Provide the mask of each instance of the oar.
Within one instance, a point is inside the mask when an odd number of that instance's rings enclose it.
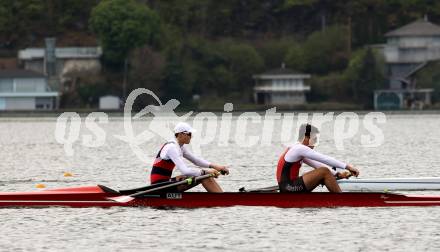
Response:
[[[115,201],[122,203],[127,203],[133,200],[137,197],[153,192],[173,187],[180,185],[187,184],[191,184],[204,179],[216,176],[213,174],[207,174],[200,176],[196,177],[192,177],[170,184],[150,189],[132,194],[124,196],[112,197],[107,198],[107,199]]]
[[[268,192],[275,191],[279,190],[279,186],[277,184],[276,186],[264,187],[265,188],[250,189],[248,190],[244,187],[240,188],[239,191],[240,192]]]
[[[159,187],[166,185],[169,185],[173,183],[176,183],[176,181],[164,181],[166,182],[161,182],[146,186],[136,188],[132,189],[119,190],[119,193],[124,195],[128,195],[133,194],[138,192],[147,190]]]
[[[245,187],[239,188],[239,192],[268,192],[275,191],[279,190],[279,186],[277,185],[273,186],[265,187],[262,188],[252,189],[247,190]],[[340,180],[341,178],[336,177],[336,180]],[[341,170],[346,170],[344,169],[339,169]],[[351,174],[350,172],[350,176],[352,176]],[[340,168],[336,168],[338,169]]]

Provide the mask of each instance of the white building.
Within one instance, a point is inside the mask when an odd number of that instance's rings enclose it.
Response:
[[[21,63],[22,68],[44,74],[48,77],[48,83],[53,89],[63,93],[75,88],[75,79],[79,76],[86,76],[100,71],[101,66],[100,59],[103,50],[99,47],[66,47],[56,48],[56,38],[46,38],[45,40],[46,48],[28,48],[18,51],[18,58],[20,65]]]
[[[440,59],[440,26],[434,24],[425,19],[415,21],[409,24],[390,32],[386,33],[387,41],[384,52],[385,56],[385,60],[389,68],[389,72],[391,79],[390,88],[393,89],[406,88],[405,84],[400,81],[422,64],[431,61]]]
[[[121,101],[119,97],[107,95],[99,98],[99,109],[102,110],[119,110],[121,105]]]
[[[47,83],[47,79],[45,75],[33,71],[18,69],[12,70],[0,70],[0,111],[9,110],[48,110],[55,109],[57,104],[58,92],[52,92]]]
[[[385,61],[387,65],[390,84],[389,89],[375,91],[374,102],[376,109],[398,109],[405,108],[422,107],[431,103],[431,94],[434,89],[417,89],[416,84],[412,76],[422,69],[428,62],[433,61],[440,60],[440,26],[434,24],[428,21],[426,17],[424,19],[418,20],[385,34],[387,41],[384,50]]]
[[[272,70],[258,75],[253,76],[256,82],[254,89],[254,99],[257,104],[276,105],[298,105],[306,103],[305,92],[310,91],[310,86],[304,85],[304,80],[312,77],[308,74],[304,74],[285,68],[283,63],[281,68]]]

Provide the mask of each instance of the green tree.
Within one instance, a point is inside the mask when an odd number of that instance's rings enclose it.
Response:
[[[286,0],[284,1],[284,5],[283,7],[288,9],[297,7],[296,8],[300,7],[303,9],[313,7],[315,13],[319,14],[320,19],[321,23],[321,30],[325,30],[327,26],[327,14],[329,7],[334,1],[328,0]]]
[[[138,3],[133,0],[104,0],[92,10],[90,21],[91,29],[96,33],[101,44],[104,50],[104,58],[113,63],[121,63],[132,49],[153,41],[159,32],[159,18],[155,12],[149,9],[146,5]]]
[[[298,6],[310,6],[319,1],[317,0],[285,0],[284,3],[284,5],[286,8]]]
[[[47,18],[48,25],[51,26],[54,32],[66,32],[66,29],[72,30],[81,30],[85,31],[87,27],[87,23],[91,10],[101,1],[97,0],[65,0],[61,1],[53,0],[46,0],[44,4],[46,9],[48,13]]]
[[[291,47],[298,44],[295,39],[291,38],[278,38],[276,39],[272,39],[260,41],[257,43],[256,48],[257,51],[264,61],[264,65],[265,69],[270,69],[279,68],[283,62],[286,64],[285,57],[289,52]]]
[[[97,4],[98,0],[66,0],[62,1],[52,0],[43,1],[37,0],[1,0],[0,5],[0,46],[12,48],[16,48],[35,45],[41,43],[43,37],[52,36],[59,37],[73,30],[86,33],[87,22],[91,9]]]
[[[160,1],[160,0],[153,3],[158,14],[160,15],[164,22],[172,26],[177,27],[182,31],[182,35],[185,36],[189,33],[195,31],[200,34],[204,35],[208,28],[207,25],[207,20],[210,18],[207,14],[208,5],[212,2],[211,1],[189,0],[182,1],[180,0],[174,0]]]
[[[375,54],[371,48],[367,48],[355,53],[354,57],[350,61],[350,63],[344,74],[347,81],[351,85],[351,89],[353,96],[353,101],[356,101],[368,108],[373,108],[373,98],[374,90],[381,88],[384,86],[386,80],[384,74],[384,70],[383,61],[379,55]]]
[[[27,44],[32,39],[32,35],[37,31],[39,26],[43,25],[40,20],[44,20],[44,6],[42,2],[38,0],[22,0],[18,1],[12,0],[2,0],[0,3],[0,47],[16,48],[18,44]]]
[[[252,88],[254,82],[251,75],[261,72],[263,69],[264,64],[263,60],[257,52],[254,47],[246,43],[241,43],[237,41],[233,40],[227,40],[219,43],[218,49],[225,58],[227,66],[229,70],[235,78],[234,85],[232,89],[237,92],[243,92],[244,96],[248,95]]]
[[[342,71],[347,66],[348,58],[345,28],[340,26],[333,26],[325,30],[312,33],[303,44],[292,44],[285,59],[289,67],[310,73],[323,75],[333,71]]]
[[[179,50],[170,50],[170,53],[167,58],[167,63],[164,70],[164,77],[162,89],[161,96],[164,100],[174,99],[178,99],[184,102],[189,99],[189,93],[185,88],[187,82],[186,82],[184,74],[184,68],[180,54]]]
[[[432,61],[428,63],[427,63],[423,68],[416,72],[414,76],[412,76],[413,82],[414,80],[418,88],[430,88],[434,89],[433,96],[433,102],[435,102],[439,103],[440,101],[440,61]]]
[[[153,50],[149,47],[145,46],[141,48],[136,48],[131,55],[130,60],[130,71],[128,85],[129,90],[141,87],[147,88],[159,95],[161,95],[161,88],[164,68],[166,63],[166,59],[162,53]]]
[[[292,43],[289,48],[284,60],[289,68],[299,71],[307,71],[307,62],[305,57],[305,53],[302,46],[298,43]]]
[[[220,90],[221,82],[219,78],[213,72],[217,67],[225,64],[224,56],[216,46],[216,43],[202,38],[198,36],[191,36],[184,42],[183,63],[185,70],[185,79],[188,86],[187,89],[190,89],[194,92],[201,94],[219,95],[218,91]],[[224,90],[228,86],[222,86]]]
[[[350,88],[344,75],[340,73],[333,72],[324,76],[312,76],[311,80],[307,82],[311,85],[311,91],[307,95],[307,100],[311,102],[324,102],[331,101],[329,102],[349,103],[353,101],[350,96],[351,92]]]

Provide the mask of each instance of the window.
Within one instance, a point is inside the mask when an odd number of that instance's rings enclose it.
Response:
[[[36,103],[35,105],[36,109],[52,109],[53,107],[53,98],[48,98],[44,97],[42,98],[36,98]]]
[[[34,92],[36,91],[36,87],[34,82],[33,79],[28,78],[24,79],[25,78],[21,79],[16,79],[16,92]]]
[[[5,100],[4,98],[0,98],[0,110],[5,110],[6,105]]]
[[[13,92],[13,79],[0,79],[0,92]]]

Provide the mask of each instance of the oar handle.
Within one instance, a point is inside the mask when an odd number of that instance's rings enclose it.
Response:
[[[335,174],[336,180],[344,179],[347,179],[353,176],[353,174],[350,170],[339,168],[337,168],[333,167],[333,170],[336,171],[336,175]],[[348,173],[348,177],[344,178],[342,178],[338,176],[337,175],[338,174],[342,173],[340,172]]]

